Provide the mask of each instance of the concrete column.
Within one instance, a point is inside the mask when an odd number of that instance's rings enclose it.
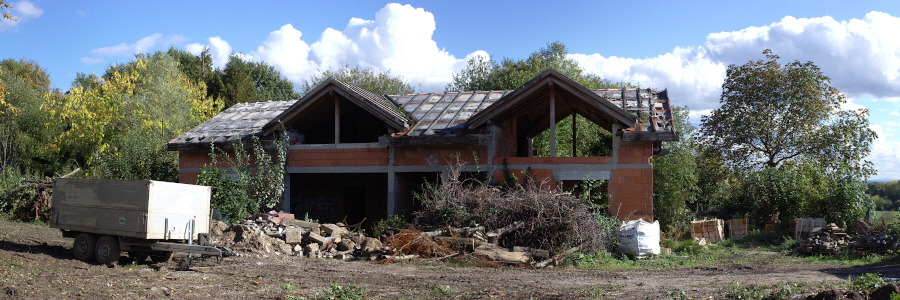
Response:
[[[284,180],[284,191],[282,205],[282,210],[288,213],[292,213],[291,208],[291,196],[290,198],[291,192],[291,173],[286,173]]]
[[[556,121],[555,116],[556,112],[555,107],[555,93],[552,89],[552,85],[551,83],[549,116],[550,124],[550,157],[556,157],[556,150],[557,146],[556,135]]]
[[[394,147],[388,147],[389,156],[389,160],[387,169],[387,215],[390,216],[396,215],[398,213],[397,208],[396,177],[396,173],[394,170]]]

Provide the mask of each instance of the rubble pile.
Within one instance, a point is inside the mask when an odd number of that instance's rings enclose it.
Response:
[[[890,250],[895,250],[900,249],[900,241],[890,235],[883,233],[884,229],[884,226],[873,225],[861,220],[858,220],[855,227],[856,231],[863,235],[850,243],[850,248],[862,253],[884,253]]]
[[[271,212],[251,217],[240,223],[228,226],[223,222],[211,223],[210,244],[228,248],[239,254],[306,256],[312,258],[330,258],[348,260],[365,259],[375,261],[393,261],[420,258],[446,258],[469,254],[482,259],[500,263],[545,266],[560,262],[562,257],[550,257],[550,251],[523,247],[504,248],[496,244],[500,236],[522,226],[520,222],[493,232],[485,232],[484,227],[447,229],[428,232],[405,229],[387,237],[382,240],[351,231],[343,224],[322,224],[295,219],[292,214]]]
[[[833,222],[821,227],[816,227],[812,229],[805,240],[801,241],[797,251],[806,254],[836,254],[843,248],[847,247],[849,243],[849,237],[843,228],[836,226]]]

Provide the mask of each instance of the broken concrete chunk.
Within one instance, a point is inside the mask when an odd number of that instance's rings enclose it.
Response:
[[[337,250],[342,251],[355,250],[357,245],[350,239],[343,239],[338,243],[337,244]]]
[[[339,226],[335,224],[321,224],[320,227],[323,232],[324,233],[331,236],[336,236],[349,233],[349,232],[346,228]]]
[[[286,226],[296,226],[308,229],[310,231],[321,235],[320,224],[301,220],[291,219],[282,219],[281,225]]]
[[[307,238],[312,242],[318,244],[323,245],[329,242],[330,240],[314,232],[312,232],[308,234]]]
[[[320,246],[319,248],[319,244],[315,243],[310,243],[303,248],[304,252],[312,254],[319,252]]]
[[[304,235],[308,231],[301,227],[295,227],[287,227],[284,232],[285,242],[293,245],[301,243]]]
[[[360,247],[363,255],[366,256],[371,256],[371,255],[379,252],[383,248],[383,244],[379,239],[375,238],[365,238]]]
[[[351,234],[351,240],[358,245],[360,245],[365,241],[366,237],[364,234],[360,234],[358,233],[356,234]]]

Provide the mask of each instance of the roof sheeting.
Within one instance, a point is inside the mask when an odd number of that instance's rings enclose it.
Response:
[[[219,145],[229,145],[235,142],[246,140],[255,135],[262,135],[262,127],[294,104],[298,100],[287,100],[285,101],[269,101],[242,103],[236,104],[178,137],[168,143],[168,150],[181,150],[187,148],[206,148],[212,143]]]
[[[428,93],[388,96],[413,118],[415,122],[406,134],[408,136],[439,135],[453,135],[462,134],[470,117],[474,115],[495,103],[510,91],[480,91],[476,92],[462,92]]]
[[[638,120],[643,126],[637,132],[661,132],[674,133],[667,91],[658,91],[651,89],[618,89],[588,90],[555,71],[549,70],[517,90],[428,93],[386,96],[377,94],[354,85],[330,78],[311,91],[300,100],[254,102],[237,104],[168,143],[169,150],[205,149],[211,143],[228,145],[236,141],[246,140],[254,135],[259,136],[269,133],[280,122],[297,116],[297,112],[329,91],[334,91],[342,94],[391,125],[405,136],[463,135],[474,117],[481,119],[477,125],[483,124],[489,117],[482,113],[489,108],[495,111],[509,105],[503,102],[512,99],[522,100],[520,95],[549,74],[552,78],[562,79],[581,94],[587,96],[585,100],[604,111],[613,112],[618,120]],[[498,103],[504,103],[503,106],[493,107]]]

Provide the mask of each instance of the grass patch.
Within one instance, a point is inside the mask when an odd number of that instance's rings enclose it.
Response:
[[[457,294],[457,293],[450,290],[450,286],[446,286],[434,286],[429,289],[430,294],[433,296],[453,296]]]
[[[281,285],[281,289],[285,291],[291,291],[301,289],[301,286],[295,285],[288,283]]]
[[[321,292],[322,296],[315,298],[317,299],[340,300],[352,300],[365,299],[365,288],[353,284],[343,285],[345,286],[340,285],[335,282],[332,282],[328,290],[322,290]]]
[[[815,283],[793,282],[780,283],[767,285],[763,284],[749,284],[733,283],[718,288],[718,292],[723,299],[786,299],[796,297],[815,292],[825,290],[845,287],[845,284],[831,284]]]

